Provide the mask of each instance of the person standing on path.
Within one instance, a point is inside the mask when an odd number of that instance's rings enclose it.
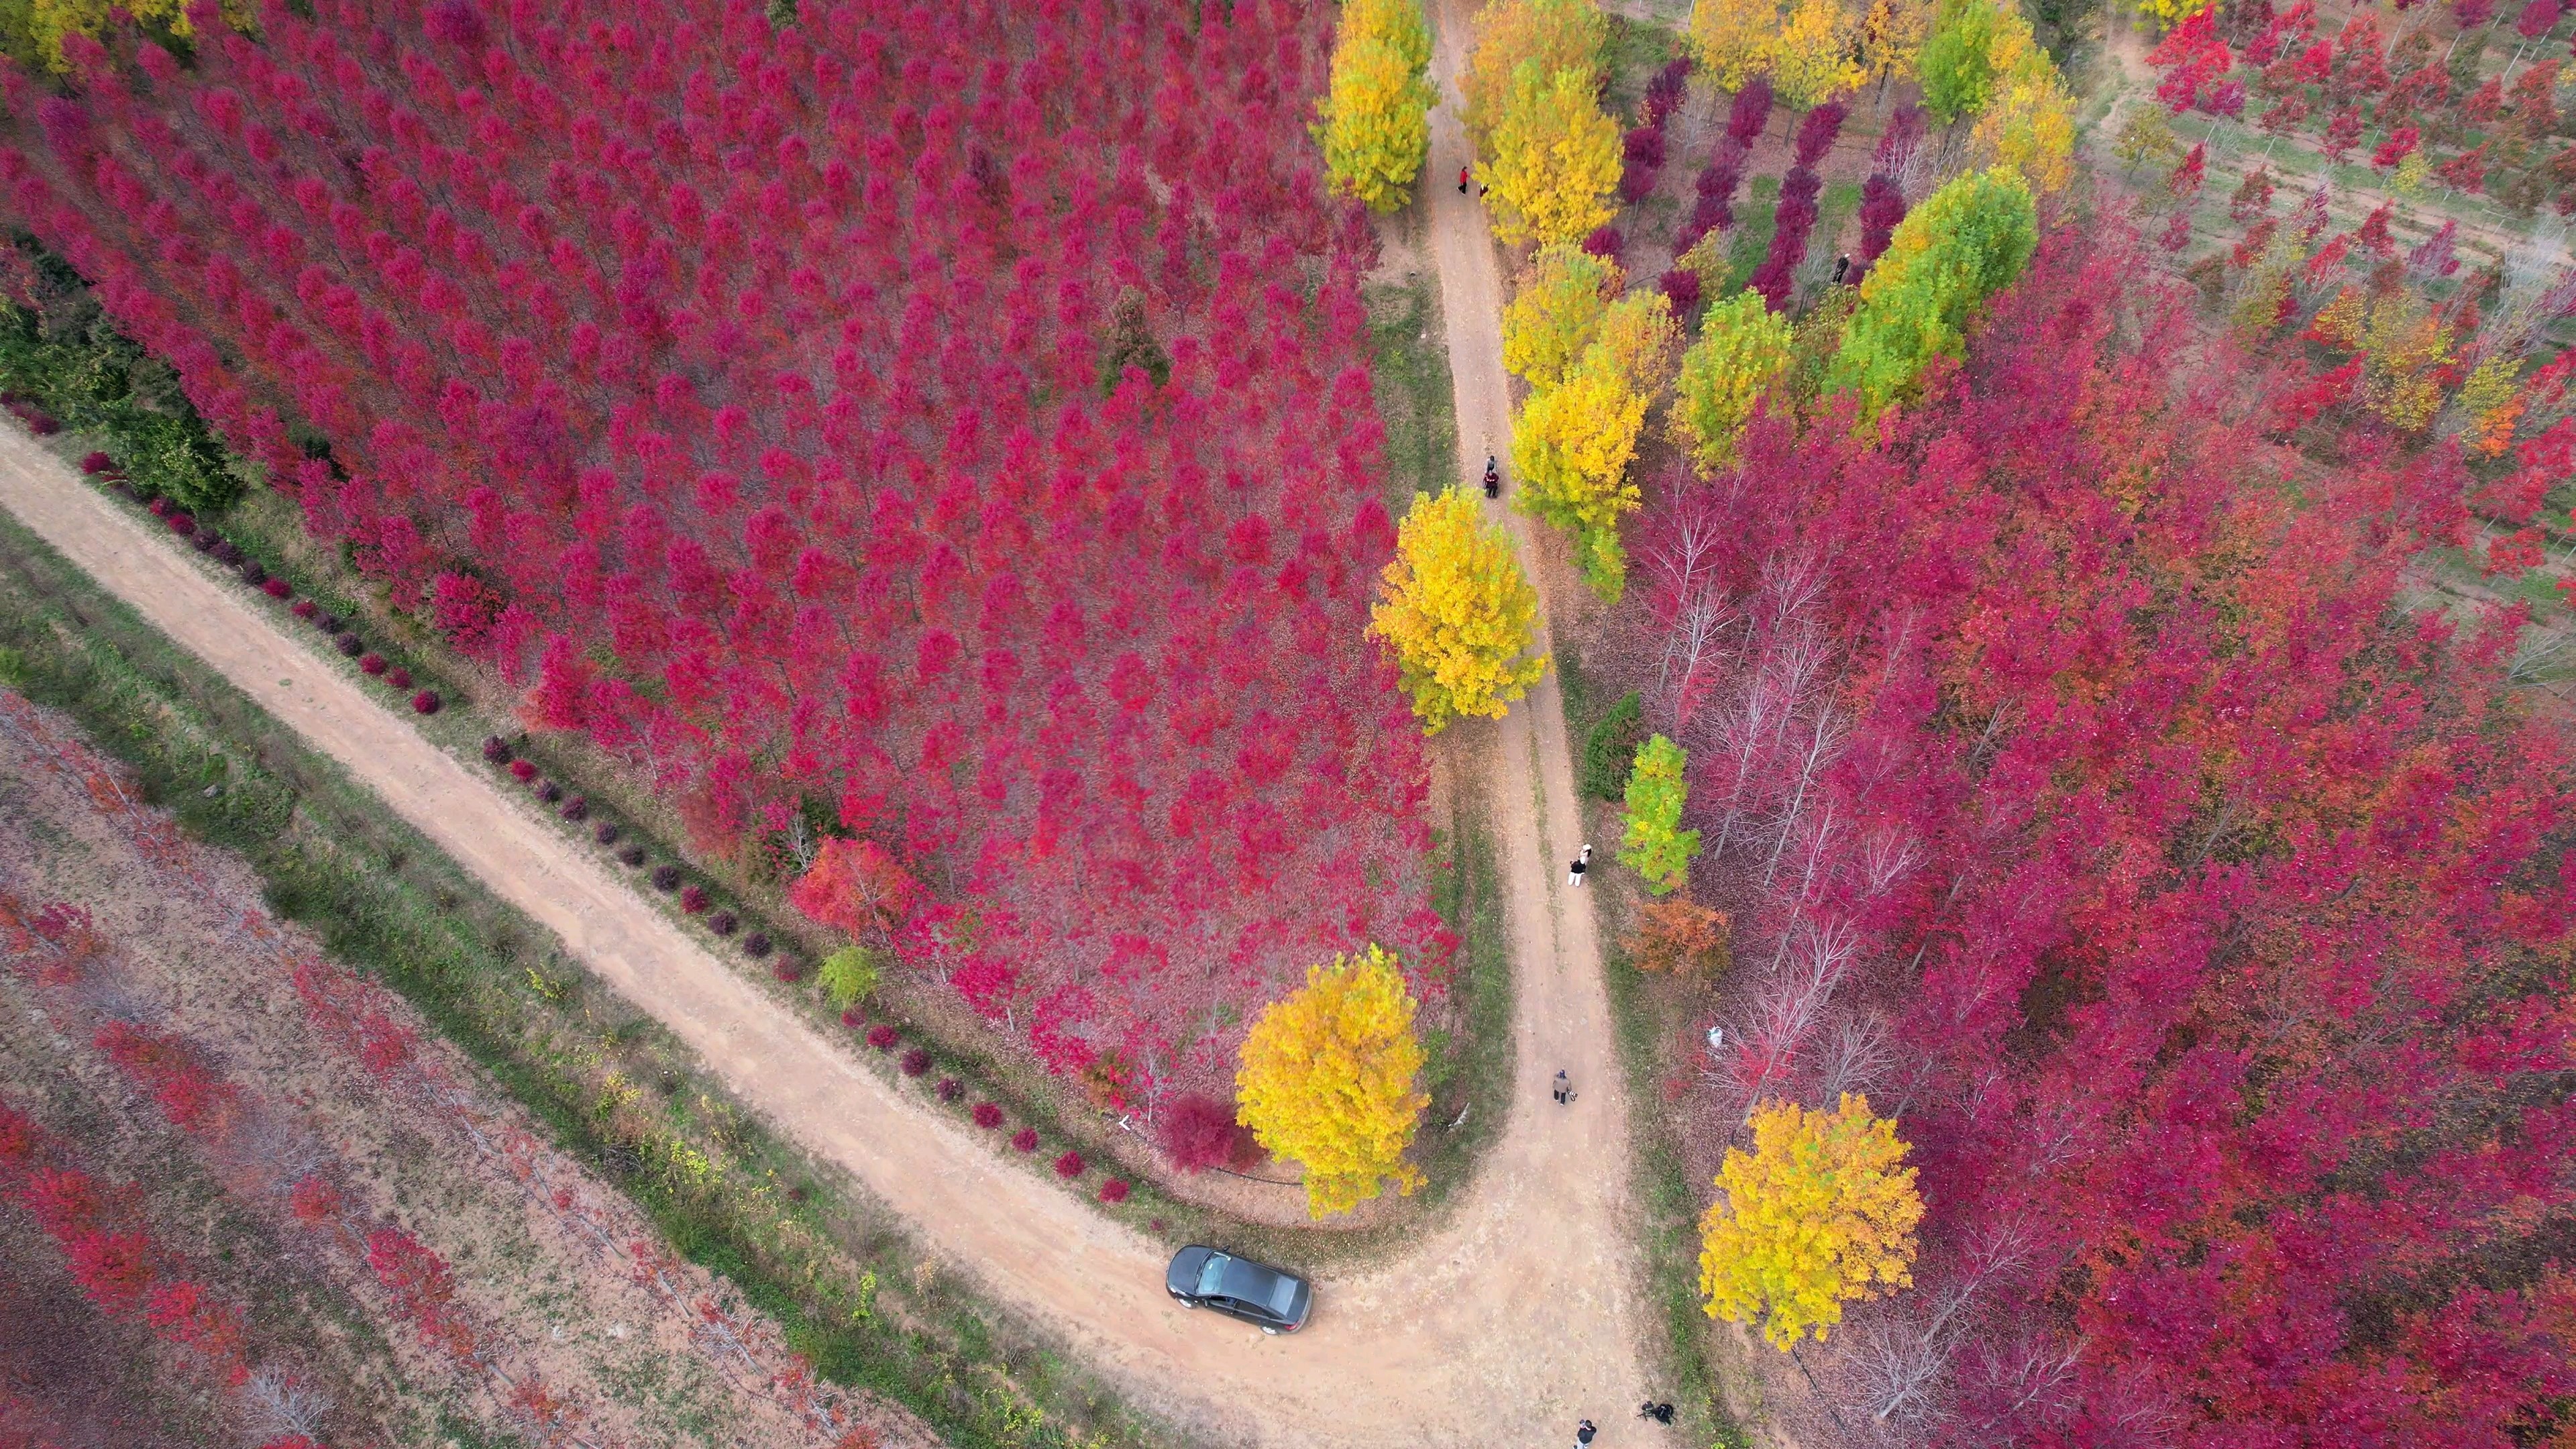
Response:
[[[1555,1073],[1552,1086],[1552,1094],[1554,1101],[1560,1105],[1569,1104],[1572,1095],[1569,1076],[1562,1068]]]
[[[1568,883],[1569,888],[1580,886],[1588,869],[1588,862],[1594,848],[1592,844],[1586,842],[1578,856],[1570,863]]]
[[[1458,190],[1463,195],[1468,193],[1471,180],[1471,167],[1462,165],[1459,173]]]
[[[1588,1449],[1597,1432],[1595,1425],[1588,1419],[1579,1420],[1576,1436],[1576,1449]]]

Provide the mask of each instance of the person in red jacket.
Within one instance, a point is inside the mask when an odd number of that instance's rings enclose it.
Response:
[[[1469,189],[1471,177],[1471,166],[1462,166],[1459,173],[1458,189],[1461,194],[1466,194]]]

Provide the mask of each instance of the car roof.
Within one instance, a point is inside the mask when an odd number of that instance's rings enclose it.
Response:
[[[1269,1308],[1272,1312],[1286,1316],[1293,1306],[1299,1284],[1298,1280],[1277,1270],[1229,1255],[1222,1266],[1215,1291],[1227,1297]]]

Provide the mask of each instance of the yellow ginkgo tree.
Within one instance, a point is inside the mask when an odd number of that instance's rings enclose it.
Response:
[[[1474,43],[1458,83],[1464,101],[1463,120],[1476,156],[1490,158],[1493,136],[1507,107],[1516,74],[1524,63],[1536,62],[1545,76],[1568,70],[1579,72],[1595,90],[1602,78],[1601,54],[1607,35],[1607,18],[1591,0],[1490,0],[1474,18]]]
[[[1373,607],[1369,633],[1385,641],[1397,658],[1401,683],[1427,733],[1436,733],[1460,717],[1500,718],[1546,670],[1546,655],[1530,656],[1539,602],[1503,530],[1483,523],[1480,501],[1462,488],[1436,495],[1418,494],[1400,526],[1396,556],[1385,566],[1380,597]]]
[[[1760,295],[1748,290],[1708,306],[1700,338],[1684,353],[1670,417],[1674,437],[1704,470],[1715,471],[1734,462],[1738,437],[1761,401],[1792,359],[1792,328],[1787,320],[1772,312]]]
[[[1534,390],[1514,418],[1513,459],[1524,480],[1514,506],[1573,534],[1578,566],[1598,595],[1614,603],[1624,590],[1625,560],[1618,533],[1621,518],[1640,507],[1640,492],[1628,473],[1650,404],[1670,379],[1677,331],[1664,293],[1631,293],[1606,308],[1583,355],[1550,387]]]
[[[1548,72],[1534,59],[1518,68],[1491,137],[1488,159],[1478,165],[1477,176],[1490,190],[1495,235],[1508,245],[1577,242],[1617,214],[1613,198],[1623,170],[1619,127],[1599,106],[1594,72],[1571,67]]]
[[[1372,943],[1363,953],[1310,967],[1306,987],[1265,1008],[1243,1043],[1237,1081],[1240,1120],[1271,1154],[1303,1164],[1311,1216],[1347,1211],[1379,1194],[1389,1180],[1407,1196],[1424,1181],[1418,1169],[1404,1159],[1428,1097],[1415,1084],[1426,1057],[1414,1029],[1416,1004],[1393,956]]]
[[[1352,0],[1344,8],[1331,63],[1327,94],[1319,104],[1320,119],[1314,127],[1333,187],[1380,212],[1390,212],[1406,204],[1429,151],[1428,111],[1438,100],[1426,77],[1430,43],[1418,0]]]
[[[1617,264],[1568,244],[1540,250],[1531,260],[1502,316],[1503,361],[1507,369],[1539,389],[1553,388],[1591,345],[1622,277]]]
[[[1894,1120],[1873,1116],[1866,1097],[1845,1092],[1835,1110],[1811,1112],[1792,1102],[1765,1102],[1751,1116],[1754,1150],[1729,1149],[1716,1180],[1721,1195],[1703,1217],[1700,1289],[1707,1314],[1733,1322],[1754,1322],[1767,1341],[1785,1352],[1810,1335],[1822,1341],[1841,1320],[1843,1303],[1909,1287],[1917,1246],[1915,1231],[1924,1213],[1913,1167],[1901,1165],[1909,1146],[1896,1135]]]

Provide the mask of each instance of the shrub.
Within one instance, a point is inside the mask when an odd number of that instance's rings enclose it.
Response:
[[[801,980],[805,974],[802,962],[794,957],[782,957],[772,968],[772,974],[778,980],[785,983],[793,984]]]
[[[590,811],[585,797],[575,796],[563,802],[558,812],[562,819],[575,822],[585,820]]]
[[[1241,1167],[1247,1165],[1257,1149],[1249,1130],[1238,1122],[1232,1105],[1201,1093],[1184,1093],[1175,1099],[1165,1113],[1158,1130],[1157,1143],[1176,1167],[1193,1174],[1215,1166]]]
[[[1004,1119],[1004,1114],[996,1104],[987,1101],[978,1103],[972,1110],[972,1118],[976,1125],[985,1129],[999,1128]]]
[[[709,907],[710,899],[707,893],[702,887],[692,884],[682,890],[680,900],[681,907],[686,914],[699,914],[705,912]]]
[[[871,1047],[878,1050],[890,1050],[898,1041],[899,1033],[896,1027],[889,1023],[879,1023],[868,1030],[866,1040]]]
[[[1605,224],[1595,228],[1586,235],[1582,243],[1582,250],[1588,254],[1610,260],[1617,260],[1624,248],[1624,234],[1614,225]]]
[[[254,560],[246,560],[239,567],[240,576],[245,584],[257,588],[278,582],[269,578],[263,566]]]
[[[184,512],[173,512],[164,520],[172,533],[184,536],[194,531],[195,522],[192,516]]]
[[[592,833],[595,841],[603,846],[614,845],[619,839],[622,833],[620,828],[614,821],[602,821],[594,829]]]
[[[537,766],[531,761],[523,759],[509,761],[507,768],[512,776],[523,783],[533,780],[538,772]]]
[[[939,1099],[944,1102],[956,1102],[963,1094],[963,1084],[955,1077],[943,1077],[939,1082],[936,1089]]]
[[[1079,1177],[1085,1169],[1085,1162],[1078,1150],[1068,1150],[1056,1159],[1053,1165],[1056,1173],[1062,1178],[1071,1179]]]
[[[709,926],[719,937],[729,937],[739,928],[738,918],[731,911],[718,911],[710,918]]]
[[[743,940],[742,948],[747,956],[756,959],[766,956],[772,950],[772,942],[766,934],[756,931]]]
[[[1583,788],[1586,795],[1605,801],[1623,801],[1627,780],[1637,749],[1649,735],[1643,724],[1641,697],[1633,691],[1619,699],[1587,735],[1584,755]]]
[[[647,851],[640,845],[631,845],[621,852],[619,858],[629,867],[641,867],[648,857]]]
[[[512,751],[507,742],[497,735],[491,735],[486,737],[482,744],[482,754],[487,761],[497,764],[506,764],[512,759]]]
[[[268,578],[261,585],[264,592],[273,599],[284,600],[290,599],[293,594],[292,588],[285,580],[277,578]]]
[[[336,636],[347,628],[347,623],[334,613],[322,612],[314,620],[317,628],[326,635]]]
[[[906,1051],[900,1060],[900,1068],[905,1076],[916,1078],[926,1075],[932,1064],[931,1055],[926,1049],[915,1047]]]
[[[371,677],[383,676],[389,666],[386,660],[379,654],[368,652],[359,659],[359,666],[364,673]]]
[[[1109,1204],[1123,1203],[1130,1195],[1129,1183],[1120,1179],[1112,1178],[1103,1182],[1099,1190],[1098,1197],[1100,1201]]]
[[[654,869],[650,876],[651,883],[656,889],[667,893],[678,889],[681,883],[681,872],[676,866],[665,864]]]
[[[854,1008],[842,1011],[839,1017],[841,1024],[847,1028],[855,1030],[866,1026],[866,1019],[864,1013]]]
[[[424,716],[435,715],[443,705],[440,696],[434,691],[424,689],[413,695],[410,702],[415,712]]]
[[[113,465],[108,453],[93,451],[84,456],[80,465],[81,471],[86,475],[94,476],[106,471]]]
[[[1697,272],[1687,267],[1676,266],[1662,273],[1657,284],[1672,304],[1674,316],[1686,319],[1696,314],[1703,296],[1703,280]]]
[[[409,689],[413,683],[413,679],[408,670],[400,666],[394,666],[389,671],[386,677],[387,684],[396,689]]]
[[[852,944],[841,948],[824,957],[820,972],[822,985],[835,1006],[847,1006],[865,998],[875,990],[881,980],[881,965],[875,953],[865,946]]]
[[[363,641],[356,634],[349,632],[342,632],[335,637],[335,646],[345,657],[356,658],[365,652]]]
[[[291,612],[298,618],[310,620],[318,613],[317,607],[309,600],[298,600],[291,606]]]
[[[1033,1153],[1038,1144],[1038,1135],[1033,1128],[1023,1127],[1012,1135],[1009,1142],[1014,1149],[1023,1153]]]
[[[561,787],[550,780],[539,782],[536,786],[534,792],[539,800],[547,804],[554,804],[561,800],[563,795]]]
[[[169,499],[162,497],[154,497],[147,505],[148,510],[158,517],[166,518],[176,508]]]

